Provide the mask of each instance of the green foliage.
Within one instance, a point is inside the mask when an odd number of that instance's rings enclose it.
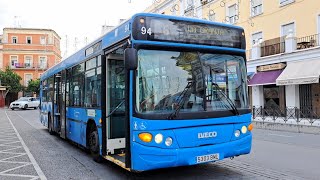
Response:
[[[1,85],[4,86],[8,86],[9,90],[9,92],[14,93],[16,93],[22,90],[23,87],[22,86],[19,81],[23,79],[16,73],[9,68],[9,67],[10,66],[6,67],[5,71],[0,70],[0,75]]]
[[[28,84],[28,86],[26,90],[28,92],[34,92],[38,94],[39,94],[40,90],[40,79],[35,79],[37,80],[30,80]]]

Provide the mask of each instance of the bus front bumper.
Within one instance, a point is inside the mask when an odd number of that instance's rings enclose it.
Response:
[[[218,154],[220,160],[230,157],[246,154],[250,153],[252,140],[252,133],[238,140],[214,145],[203,146],[191,148],[165,149],[154,147],[145,146],[133,141],[131,149],[132,151],[132,169],[138,171],[142,171],[154,169],[171,167],[191,165],[200,164],[197,161],[197,157],[202,156],[214,154]]]

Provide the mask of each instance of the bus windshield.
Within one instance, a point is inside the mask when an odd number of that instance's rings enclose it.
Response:
[[[174,51],[148,50],[140,49],[138,52],[138,67],[136,83],[136,109],[138,113],[170,113],[175,112],[178,108],[181,113],[186,112],[197,112],[209,111],[243,109],[248,107],[246,85],[246,74],[245,61],[242,56],[223,54],[217,54],[197,52],[182,52]]]

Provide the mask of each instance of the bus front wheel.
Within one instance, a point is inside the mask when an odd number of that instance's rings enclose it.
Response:
[[[97,129],[94,125],[92,128],[91,126],[91,130],[89,136],[89,148],[91,155],[92,156],[94,161],[100,163],[102,162],[102,158],[99,151],[100,148],[98,147],[100,146],[99,143],[99,138]]]

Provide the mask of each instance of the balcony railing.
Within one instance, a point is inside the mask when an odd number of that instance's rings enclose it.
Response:
[[[14,65],[11,65],[11,68],[14,69],[47,69],[48,65],[46,64],[41,64],[35,65],[31,63],[14,63]]]
[[[313,125],[317,124],[320,125],[320,109],[312,107],[304,107],[300,108],[294,107],[287,107],[283,108],[277,107],[257,107],[253,106],[252,116],[253,120],[257,121],[270,122],[282,122],[286,123],[290,121],[292,123],[300,124],[305,123],[303,124]]]
[[[281,42],[277,43],[269,45],[265,45],[261,47],[261,57],[273,55],[283,53],[285,52],[285,42]]]
[[[314,34],[316,35],[304,36],[306,37],[297,38],[297,49],[304,49],[313,47],[318,46],[319,46],[319,34]]]

